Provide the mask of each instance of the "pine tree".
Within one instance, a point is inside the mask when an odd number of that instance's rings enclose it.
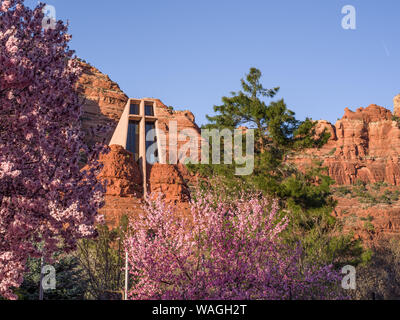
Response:
[[[255,68],[251,68],[246,78],[241,80],[242,91],[232,93],[231,97],[222,97],[222,105],[214,106],[215,116],[206,116],[210,123],[203,128],[223,129],[227,128],[232,130],[242,126],[255,130],[255,167],[252,175],[241,177],[235,176],[234,171],[236,164],[228,165],[206,165],[190,166],[190,168],[208,177],[208,181],[221,181],[215,188],[228,188],[230,193],[236,191],[240,193],[246,190],[259,190],[272,197],[280,199],[282,207],[289,213],[290,225],[285,234],[288,242],[297,245],[300,241],[303,247],[304,259],[310,261],[318,260],[322,263],[341,263],[346,260],[355,263],[362,261],[363,250],[358,242],[352,240],[352,235],[342,235],[340,222],[331,215],[336,204],[332,197],[331,186],[334,182],[331,178],[326,175],[326,170],[320,163],[316,163],[305,171],[301,171],[289,160],[292,155],[307,148],[317,148],[323,146],[328,140],[330,135],[326,132],[317,135],[315,130],[316,122],[308,118],[303,121],[296,120],[294,112],[288,109],[283,99],[267,103],[264,98],[273,99],[279,91],[278,87],[271,89],[264,88],[260,81],[262,76],[262,72]],[[206,182],[206,189],[214,188],[211,184]]]

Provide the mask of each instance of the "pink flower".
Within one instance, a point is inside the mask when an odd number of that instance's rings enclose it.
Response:
[[[7,12],[11,5],[11,1],[9,0],[3,0],[2,4],[0,8],[0,12]]]
[[[6,49],[9,53],[13,54],[17,52],[18,52],[18,48],[19,40],[13,35],[11,35],[8,39],[6,43]]]
[[[282,244],[278,235],[287,227],[287,218],[279,219],[277,202],[271,205],[268,200],[255,195],[229,202],[221,201],[210,196],[197,196],[191,204],[191,218],[181,215],[178,208],[168,206],[158,198],[154,201],[147,200],[144,213],[131,221],[132,235],[126,240],[125,245],[129,260],[129,269],[134,285],[129,293],[132,299],[224,300],[271,299],[324,299],[337,298],[334,288],[338,283],[338,274],[332,270],[331,266],[320,268],[313,266],[304,266],[299,264],[301,252],[299,249],[294,250]]]
[[[0,178],[8,177],[12,178],[16,178],[21,172],[17,170],[13,170],[14,167],[12,163],[7,161],[5,162],[1,162],[0,165]]]
[[[68,64],[73,54],[68,48],[67,27],[60,22],[52,33],[37,32],[42,29],[42,6],[32,10],[25,6],[23,0],[0,1],[0,98],[1,120],[0,163],[0,295],[9,299],[16,299],[12,291],[22,283],[26,262],[29,257],[41,257],[45,253],[45,258],[49,261],[62,242],[66,251],[74,250],[79,239],[94,236],[94,225],[98,219],[98,210],[103,206],[104,187],[102,182],[97,179],[96,174],[101,166],[97,160],[100,153],[105,150],[104,146],[99,144],[90,148],[84,143],[79,122],[81,108],[75,87],[76,82],[82,72],[76,64]],[[91,170],[82,171],[80,162],[83,153],[88,160],[87,165]],[[33,242],[41,242],[46,249],[44,253]]]

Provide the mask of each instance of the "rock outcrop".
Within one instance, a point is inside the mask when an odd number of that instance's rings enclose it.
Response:
[[[77,91],[82,99],[83,106],[82,127],[85,133],[85,139],[88,144],[99,142],[109,143],[128,100],[128,96],[121,90],[117,83],[113,82],[110,78],[91,65],[81,62],[83,73],[77,85]],[[99,176],[107,185],[105,199],[105,205],[101,211],[109,226],[117,226],[122,216],[133,216],[142,211],[143,199],[143,179],[139,166],[133,159],[133,155],[120,146],[112,145],[108,154],[101,156],[100,160],[104,166]],[[189,200],[188,181],[194,178],[182,164],[174,165],[161,165],[148,166],[148,179],[147,183],[150,192],[156,193],[161,192],[167,202],[177,204],[183,210],[187,210],[187,205]],[[177,132],[187,128],[198,134],[200,130],[196,124],[194,116],[190,111],[176,111],[171,107],[167,107],[159,99],[150,99],[156,102],[157,113],[159,128],[165,132],[169,142],[170,125],[176,123]],[[168,143],[162,146],[166,150],[167,162],[170,147],[179,148],[188,141],[177,141],[171,145]],[[99,127],[109,127],[108,131],[99,134],[95,131]]]
[[[148,168],[149,174],[149,179],[148,183],[149,187],[149,192],[153,194],[161,194],[166,202],[175,204],[179,203],[188,202],[190,198],[190,194],[189,189],[177,165],[159,164],[158,163],[153,165]]]
[[[394,115],[398,117],[400,117],[400,94],[396,96],[395,97],[393,101],[394,101]]]
[[[144,198],[143,193],[143,181],[140,169],[132,154],[119,145],[112,145],[108,154],[101,156],[100,160],[103,164],[103,169],[98,177],[107,183],[105,199],[105,205],[101,211],[105,218],[106,223],[110,226],[117,226],[123,216],[134,217],[142,210],[143,202]],[[160,194],[165,201],[170,204],[177,205],[181,212],[188,212],[188,203],[190,199],[189,187],[186,179],[192,177],[183,165],[155,164],[148,167],[148,179],[147,183],[149,192],[156,196]]]
[[[195,135],[197,145],[192,146],[197,149],[197,159],[199,159],[201,152],[201,146],[200,129],[197,125],[193,113],[187,110],[185,111],[176,111],[171,107],[166,106],[158,99],[153,99],[156,103],[158,123],[158,129],[165,133],[165,141],[161,141],[161,147],[165,152],[165,159],[166,163],[170,162],[169,154],[171,146],[179,152],[183,146],[190,141],[189,137],[181,140],[177,135],[175,142],[170,135],[176,128],[176,133],[181,133],[185,130],[188,130]],[[192,155],[191,155],[188,150],[185,155],[188,157],[196,158]],[[177,155],[179,160],[179,153]]]
[[[335,180],[337,187],[346,186],[351,189],[355,183],[360,182],[367,186],[364,192],[364,198],[349,194],[345,195],[334,194],[338,204],[334,213],[343,222],[345,230],[354,232],[355,236],[369,243],[396,235],[400,235],[400,202],[398,198],[381,202],[379,198],[385,199],[384,192],[390,193],[398,190],[400,183],[400,124],[388,109],[375,105],[371,105],[366,108],[359,108],[354,112],[346,107],[344,117],[337,121],[334,125],[326,121],[319,121],[316,128],[317,134],[327,130],[330,134],[330,138],[327,144],[320,149],[311,149],[295,155],[291,160],[297,164],[299,168],[304,169],[314,161],[322,161],[323,166],[327,168],[329,176]],[[387,186],[380,196],[375,195],[376,199],[370,195],[374,186],[383,184]],[[394,99],[394,115],[400,115],[400,95]]]
[[[329,142],[320,149],[310,149],[296,155],[290,159],[301,168],[305,168],[315,160],[321,161],[328,169],[329,174],[338,185],[352,186],[358,179],[369,185],[380,182],[387,182],[389,191],[397,190],[400,183],[400,123],[396,117],[400,117],[400,94],[394,98],[394,109],[393,114],[385,108],[375,105],[353,111],[346,109],[343,118],[332,124],[327,121],[318,121],[317,133],[327,130],[330,134]],[[89,144],[98,141],[104,141],[108,144],[128,99],[116,83],[92,66],[82,62],[84,72],[76,88],[84,101],[82,124]],[[101,212],[110,226],[117,226],[122,216],[133,217],[142,211],[143,199],[143,181],[140,168],[133,159],[133,155],[120,146],[110,146],[110,153],[101,157],[104,167],[99,177],[107,182],[105,205]],[[343,221],[345,229],[354,232],[356,236],[368,242],[400,234],[400,199],[391,199],[390,203],[380,202],[366,203],[353,195],[335,195],[338,205],[333,214]],[[149,191],[155,193],[161,192],[168,203],[178,204],[182,212],[188,212],[189,185],[196,183],[197,178],[190,174],[185,166],[180,163],[176,165],[166,165],[156,164],[147,168],[147,186]],[[184,129],[191,129],[195,132],[200,133],[194,117],[190,111],[175,111],[157,99],[153,99],[156,103],[159,128],[165,132],[168,142],[172,124],[176,124],[178,132]],[[109,126],[110,130],[105,134],[93,134],[97,126]],[[177,141],[171,145],[179,149],[188,141]],[[170,144],[161,145],[166,150],[167,162]]]
[[[359,108],[354,112],[348,109],[345,110],[345,116],[334,125],[326,121],[319,121],[317,131],[327,130],[331,135],[330,139],[324,147],[318,150],[312,149],[297,155],[292,159],[295,163],[304,168],[314,160],[322,160],[324,165],[328,168],[330,176],[340,185],[347,184],[351,184],[359,180],[369,183],[384,182],[394,185],[400,185],[400,132],[399,123],[393,120],[393,116],[390,111],[382,107],[375,105],[371,105],[366,108]]]
[[[347,197],[336,197],[338,203],[334,213],[343,223],[344,231],[353,232],[356,238],[359,238],[368,244],[400,235],[400,201],[397,201],[391,204],[378,203],[372,204],[364,204],[358,199]]]
[[[121,116],[128,99],[127,95],[121,90],[117,83],[113,82],[108,76],[102,73],[94,67],[81,61],[81,66],[83,70],[83,74],[77,84],[77,91],[82,99],[83,107],[83,114],[81,120],[87,143],[101,142],[103,141],[108,144]],[[109,128],[106,132],[98,134],[94,131],[98,126]]]
[[[106,195],[112,196],[141,198],[143,195],[143,186],[142,175],[138,165],[134,160],[133,154],[127,151],[122,146],[114,145],[110,147],[110,153],[101,155],[99,161],[103,163],[103,169],[98,177],[107,183]]]

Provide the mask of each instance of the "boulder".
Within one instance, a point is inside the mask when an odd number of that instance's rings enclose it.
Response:
[[[98,177],[107,182],[106,195],[124,197],[135,197],[139,198],[142,197],[143,191],[142,175],[138,165],[134,158],[133,154],[127,151],[123,147],[116,145],[111,145],[109,154],[101,155],[100,160],[103,164],[103,169]]]
[[[185,180],[176,165],[161,164],[157,163],[148,167],[149,177],[148,186],[149,186],[148,190],[150,194],[155,194],[153,195],[161,194],[163,198],[166,202],[175,204],[179,203],[188,202],[190,198],[190,192]]]

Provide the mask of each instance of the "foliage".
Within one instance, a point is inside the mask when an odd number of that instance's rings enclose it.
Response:
[[[337,149],[338,148],[333,148],[328,154],[329,156],[333,156],[335,153]]]
[[[375,229],[374,225],[370,222],[366,221],[365,223],[364,221],[364,229],[369,232],[373,232]]]
[[[266,195],[279,199],[282,207],[290,218],[290,224],[283,234],[289,244],[296,245],[300,241],[303,248],[303,259],[308,262],[317,262],[323,265],[332,263],[337,264],[345,262],[361,262],[363,253],[360,242],[352,240],[352,234],[343,234],[341,223],[332,216],[336,203],[333,199],[331,187],[334,181],[328,177],[321,163],[313,163],[310,167],[299,170],[290,160],[292,155],[306,148],[318,148],[326,143],[330,135],[326,131],[316,134],[316,122],[309,119],[302,121],[297,120],[294,113],[286,107],[284,100],[267,103],[262,98],[273,98],[278,92],[280,88],[266,89],[260,83],[261,73],[258,69],[252,68],[242,84],[243,91],[237,93],[233,92],[231,97],[222,97],[222,105],[214,107],[215,116],[208,116],[209,123],[205,128],[232,129],[242,126],[254,129],[257,142],[255,146],[255,163],[253,175],[239,177],[235,175],[235,164],[229,165],[190,165],[189,169],[197,172],[215,182],[212,177],[219,177],[221,185],[225,185],[227,193],[235,192],[242,187],[246,190],[260,190]],[[213,186],[207,181],[208,192]]]
[[[333,189],[334,193],[341,197],[345,197],[347,195],[351,195],[352,193],[351,189],[349,187],[345,186],[339,186]]]
[[[343,197],[349,195],[353,198],[357,197],[360,203],[371,205],[370,206],[378,204],[392,204],[399,201],[400,195],[400,191],[396,190],[390,189],[386,183],[382,182],[378,182],[371,185],[368,185],[364,182],[358,179],[352,187],[341,186],[334,188],[334,193],[338,196]]]
[[[76,256],[79,261],[81,267],[84,275],[88,280],[87,291],[84,298],[98,300],[120,300],[122,296],[124,284],[124,254],[123,243],[126,231],[127,222],[126,218],[121,221],[120,226],[111,230],[105,225],[98,227],[98,235],[96,239],[84,239],[79,242]]]
[[[381,191],[379,190],[383,187],[388,187],[388,184],[384,182],[377,182],[372,185],[372,189],[375,191]]]
[[[383,241],[372,248],[372,257],[370,263],[366,265],[357,267],[357,290],[351,293],[351,297],[354,299],[359,299],[366,300],[371,299],[382,300],[380,299],[391,300],[393,299],[398,300],[400,297],[400,241],[397,237],[392,239]]]
[[[307,262],[311,262],[323,264],[333,264],[337,267],[347,264],[355,265],[366,262],[362,255],[364,251],[360,241],[354,240],[352,234],[343,234],[343,224],[332,215],[337,202],[332,199],[330,191],[331,182],[329,177],[321,175],[321,180],[316,184],[314,178],[319,170],[318,168],[313,170],[309,171],[310,175],[306,175],[306,181],[300,174],[300,178],[292,178],[287,187],[290,197],[286,197],[286,209],[290,213],[291,223],[284,235],[288,242],[294,245],[300,240],[303,248],[303,254],[302,259]],[[313,173],[314,170],[318,171]]]
[[[222,128],[235,129],[241,126],[246,126],[255,130],[255,135],[258,142],[256,149],[262,153],[267,149],[271,153],[278,152],[277,157],[281,157],[285,153],[277,151],[297,149],[306,147],[323,145],[330,136],[325,132],[315,139],[315,122],[308,119],[302,122],[295,119],[295,113],[288,109],[283,99],[276,102],[272,102],[268,105],[261,98],[265,97],[272,98],[279,92],[279,88],[268,89],[264,88],[260,82],[261,72],[255,68],[251,68],[249,73],[246,78],[241,80],[243,91],[236,92],[232,92],[232,97],[222,97],[223,104],[219,106],[215,106],[214,110],[217,114],[214,116],[206,116],[210,123],[205,127],[221,129]]]
[[[392,121],[395,121],[398,128],[400,128],[400,117],[393,115],[392,117]]]
[[[71,255],[66,255],[68,256],[61,257],[57,263],[53,264],[56,271],[56,290],[49,290],[44,292],[44,300],[83,300],[87,287],[87,280],[85,277],[77,259]],[[24,281],[21,286],[16,292],[20,300],[38,300],[39,296],[40,269],[41,263],[41,259],[29,259],[27,264],[28,272],[24,276]]]
[[[210,122],[205,128],[234,129],[244,125],[255,130],[255,135],[257,142],[255,149],[255,169],[252,176],[241,178],[252,184],[259,189],[278,196],[282,193],[288,193],[282,182],[298,173],[295,167],[287,163],[287,158],[296,150],[300,150],[305,148],[322,146],[329,139],[329,134],[324,132],[316,136],[315,127],[316,123],[307,118],[304,122],[296,120],[294,112],[288,109],[283,99],[268,105],[261,98],[265,97],[272,98],[278,93],[279,88],[269,89],[264,88],[260,82],[261,72],[255,68],[251,68],[246,80],[242,80],[243,91],[233,92],[231,97],[222,97],[223,105],[213,107],[216,115],[207,117]],[[209,165],[191,166],[191,169],[210,175],[222,175],[230,179],[234,178],[234,164],[229,166]]]
[[[72,36],[67,34],[67,27],[60,21],[56,22],[55,29],[42,30],[43,8],[44,4],[40,4],[33,10],[24,5],[22,0],[0,0],[0,222],[0,295],[10,299],[16,299],[12,287],[19,287],[22,282],[27,259],[44,257],[46,261],[50,261],[60,245],[67,252],[74,250],[78,239],[91,236],[95,233],[94,224],[99,218],[97,212],[102,205],[103,186],[95,177],[101,167],[97,160],[103,146],[97,145],[91,151],[83,142],[79,124],[81,109],[78,95],[75,90],[75,84],[81,73],[78,62],[72,58],[73,53],[67,45]],[[82,171],[79,163],[83,152],[86,156],[89,169]]]
[[[181,214],[177,210],[158,199],[154,201],[148,200],[143,214],[131,221],[131,235],[125,243],[129,258],[129,271],[135,283],[130,292],[130,299],[165,299],[194,300],[214,299],[218,300],[243,299],[325,299],[339,298],[337,291],[339,276],[330,266],[320,266],[300,263],[301,248],[292,249],[284,245],[280,240],[280,235],[288,223],[287,217],[279,217],[277,202],[272,203],[264,197],[253,195],[229,202],[209,196],[197,195],[191,203],[191,214],[190,218]]]

